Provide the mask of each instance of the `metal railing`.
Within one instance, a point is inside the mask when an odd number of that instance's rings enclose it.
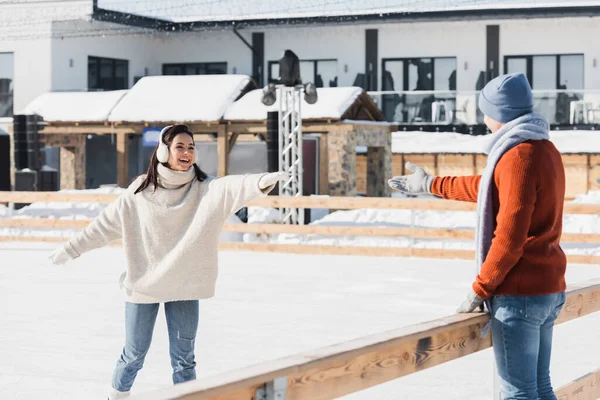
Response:
[[[427,124],[468,125],[483,124],[483,113],[478,109],[479,91],[374,91],[368,93],[383,112],[387,121],[402,124],[422,125]],[[600,90],[534,90],[534,111],[544,114],[551,124],[562,125],[592,125],[600,123]]]

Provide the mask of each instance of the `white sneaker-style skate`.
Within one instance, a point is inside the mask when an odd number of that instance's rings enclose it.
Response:
[[[108,395],[108,400],[113,400],[124,399],[130,396],[130,391],[124,392],[119,391],[113,388],[111,388]]]

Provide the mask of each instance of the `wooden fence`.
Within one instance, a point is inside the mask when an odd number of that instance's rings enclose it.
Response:
[[[176,399],[195,400],[262,400],[331,399],[355,392],[483,350],[491,346],[491,335],[482,338],[481,329],[489,320],[488,314],[459,314],[420,324],[370,336],[328,347],[252,366],[239,370],[178,385],[139,397],[150,400]],[[322,226],[294,226],[270,224],[226,224],[225,231],[267,234],[287,233],[296,234],[397,237],[408,236],[416,238],[472,240],[473,230],[461,230],[405,227],[393,228]],[[310,197],[293,198],[265,197],[250,203],[255,206],[342,209],[372,208],[450,211],[475,211],[474,204],[432,200]],[[404,248],[317,246],[313,245],[222,243],[221,249],[324,254],[340,254],[472,258],[474,252],[461,250]],[[569,285],[566,304],[558,319],[559,324],[600,310],[600,284]],[[116,199],[115,195],[47,193],[33,192],[0,192],[0,203],[63,202],[94,203],[108,203]],[[558,389],[556,394],[560,400],[600,399],[600,368]],[[0,227],[84,228],[90,220],[65,220],[0,218]],[[565,203],[565,214],[600,214],[600,206]],[[599,243],[599,234],[565,234],[562,240],[566,242]],[[0,240],[63,241],[63,237],[1,237]],[[600,256],[569,256],[569,262],[599,263]]]
[[[319,400],[331,399],[352,393],[454,360],[491,347],[491,334],[482,338],[481,331],[489,319],[489,314],[458,314],[447,317],[303,353],[171,387],[151,393],[146,393],[138,399],[155,400],[177,399],[188,400],[298,400],[302,399]],[[560,324],[600,310],[600,284],[569,285],[566,304],[556,322]],[[600,368],[558,389],[556,393],[559,400],[600,399]]]
[[[286,234],[329,236],[407,237],[418,239],[461,240],[474,240],[474,231],[469,229],[420,228],[416,227],[383,227],[296,225],[266,224],[226,224],[223,229],[227,232],[250,233],[263,235]],[[469,203],[437,200],[377,198],[359,198],[318,196],[304,197],[281,197],[269,196],[257,199],[249,204],[255,206],[276,207],[320,208],[340,210],[368,208],[381,209],[396,209],[446,211],[475,211],[475,204]],[[303,254],[381,256],[474,259],[474,251],[439,248],[354,246],[341,246],[298,244],[236,243],[220,243],[221,250],[240,251],[279,252]],[[0,203],[66,202],[83,203],[111,203],[118,196],[110,194],[74,194],[55,192],[0,192]],[[40,219],[7,218],[0,220],[0,227],[45,228],[84,228],[91,220]],[[600,205],[569,203],[565,203],[565,214],[600,214]],[[563,243],[600,243],[600,234],[584,234],[564,233],[562,239]],[[65,238],[46,236],[0,236],[0,241],[63,242]],[[600,256],[584,255],[569,255],[568,260],[572,263],[600,264]]]

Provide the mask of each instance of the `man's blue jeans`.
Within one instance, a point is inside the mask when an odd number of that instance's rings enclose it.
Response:
[[[533,296],[509,296],[501,295],[492,297],[491,301],[492,331],[493,346],[499,377],[501,400],[511,400],[556,400],[551,383],[549,368],[551,359],[552,337],[554,323],[565,302],[565,292],[547,295]]]
[[[113,388],[119,391],[125,392],[130,390],[138,372],[143,366],[144,360],[150,346],[154,327],[160,304],[136,304],[127,302],[125,310],[126,336],[126,342],[113,374]],[[184,301],[168,302],[164,304],[169,337],[170,357],[173,370],[172,380],[176,384],[196,379],[194,347],[199,317],[199,304],[197,300],[192,301]]]

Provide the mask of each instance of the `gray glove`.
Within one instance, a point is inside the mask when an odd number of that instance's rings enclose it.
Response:
[[[435,177],[427,173],[422,167],[415,165],[408,161],[405,166],[407,170],[414,172],[413,174],[394,177],[388,181],[388,185],[392,188],[403,193],[416,195],[419,194],[431,194],[431,187]]]
[[[465,299],[457,310],[457,313],[470,313],[474,311],[483,304],[484,299],[478,296],[472,291],[470,291]]]
[[[48,258],[52,260],[52,264],[55,265],[63,265],[68,262],[72,260],[72,258],[64,247],[59,247],[61,248],[56,249]]]

